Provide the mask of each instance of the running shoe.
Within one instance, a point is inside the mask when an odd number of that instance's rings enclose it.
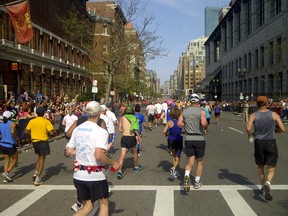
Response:
[[[265,198],[267,201],[271,201],[273,198],[271,192],[271,188],[269,184],[265,183],[263,187],[263,189],[265,193]]]
[[[202,187],[202,183],[200,182],[195,182],[193,186],[194,189],[200,189]]]
[[[35,182],[37,175],[35,173],[32,177],[33,182]]]
[[[262,187],[260,190],[260,195],[265,196],[265,192],[263,186]]]
[[[188,192],[190,189],[190,176],[185,175],[184,178],[184,183],[183,187],[186,192]]]
[[[175,170],[174,175],[176,177],[180,176],[180,173],[179,172]]]
[[[134,172],[137,173],[141,171],[142,169],[142,167],[143,166],[139,165],[138,166],[134,168]]]
[[[117,176],[118,179],[122,179],[124,176],[122,172],[123,171],[118,171]]]
[[[75,212],[79,211],[83,206],[83,204],[79,205],[76,203],[78,202],[74,203],[71,207],[71,209]]]
[[[39,186],[44,183],[42,182],[40,177],[36,177],[35,181],[34,182],[35,187],[36,186]]]
[[[7,182],[12,182],[13,180],[9,175],[8,173],[4,172],[2,174],[3,178],[4,177]]]

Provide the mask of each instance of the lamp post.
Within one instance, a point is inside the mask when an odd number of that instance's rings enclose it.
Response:
[[[214,93],[214,98],[216,102],[218,98],[218,91],[217,86],[218,88],[219,79],[213,79]]]
[[[242,82],[245,77],[246,69],[244,66],[243,70],[239,66],[238,71],[239,80],[240,90],[240,100],[243,100],[244,98],[243,93]]]

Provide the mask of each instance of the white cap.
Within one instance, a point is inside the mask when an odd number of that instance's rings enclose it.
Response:
[[[101,105],[101,111],[105,111],[107,109],[106,105]]]
[[[100,104],[98,102],[94,101],[89,101],[91,102],[87,103],[86,108],[86,114],[89,116],[96,116],[99,112],[101,109]]]
[[[5,111],[3,114],[3,117],[6,117],[8,119],[13,116],[13,112],[9,111]]]
[[[200,98],[199,98],[198,94],[194,93],[190,96],[190,100],[193,104],[193,102],[199,102]]]

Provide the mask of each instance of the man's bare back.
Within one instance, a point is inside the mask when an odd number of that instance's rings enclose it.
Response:
[[[119,127],[119,132],[122,132],[123,134],[123,136],[135,136],[134,132],[130,130],[131,125],[127,118],[123,116],[122,116],[120,120]]]

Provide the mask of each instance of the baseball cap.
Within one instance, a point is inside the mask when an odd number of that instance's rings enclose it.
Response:
[[[87,103],[86,108],[86,114],[89,116],[96,116],[99,112],[101,109],[101,107],[99,103],[95,101],[89,101],[91,102]]]
[[[133,107],[131,105],[127,105],[126,107],[125,114],[132,114],[133,112]]]
[[[47,110],[43,107],[41,106],[36,109],[36,114],[39,116],[44,116],[44,115],[46,111]]]
[[[103,111],[107,109],[106,105],[101,105],[101,111]]]
[[[198,94],[194,93],[190,96],[190,100],[193,104],[193,102],[199,102],[200,98],[199,98]]]
[[[258,96],[256,100],[257,103],[261,102],[265,104],[268,104],[268,98],[265,96]]]
[[[5,111],[3,114],[3,117],[6,117],[8,119],[12,117],[13,115],[13,113],[9,111]]]

